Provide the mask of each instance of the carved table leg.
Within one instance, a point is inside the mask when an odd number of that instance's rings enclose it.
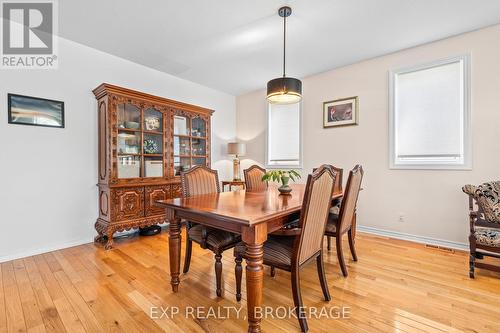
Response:
[[[175,211],[167,209],[167,219],[169,222],[169,256],[170,266],[171,284],[173,292],[177,292],[180,281],[179,277],[180,273],[181,239],[180,227],[181,229],[180,219],[175,216]]]
[[[267,225],[264,223],[249,227],[245,227],[242,231],[242,239],[246,246],[246,250],[245,255],[247,264],[246,269],[247,304],[248,318],[248,332],[254,333],[261,332],[261,314],[263,287],[263,280],[264,276],[263,265],[263,244],[267,238]]]

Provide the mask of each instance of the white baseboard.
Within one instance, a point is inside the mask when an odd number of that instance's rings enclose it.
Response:
[[[428,237],[409,234],[400,232],[392,231],[370,227],[363,226],[357,225],[357,231],[382,236],[419,243],[431,245],[460,250],[469,251],[469,244],[465,243],[456,242],[433,238]]]
[[[56,245],[54,245],[47,247],[35,249],[31,249],[16,253],[0,257],[0,263],[27,257],[40,254],[54,251],[62,249],[76,246],[84,244],[93,242],[93,239],[84,238],[86,239],[80,239],[68,242],[61,243]]]

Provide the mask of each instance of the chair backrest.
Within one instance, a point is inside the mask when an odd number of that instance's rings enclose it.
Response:
[[[253,165],[244,171],[245,185],[247,191],[265,191],[268,187],[268,182],[262,180],[262,178],[266,172],[266,170],[257,165]]]
[[[343,169],[341,168],[336,167],[332,165],[327,165],[330,166],[336,173],[336,179],[334,187],[334,192],[340,192],[342,191],[343,177]],[[319,168],[313,168],[313,172],[314,172]]]
[[[486,221],[492,223],[500,224],[500,181],[494,181],[490,182],[484,183],[478,186],[469,185],[465,185],[462,189],[465,193],[469,194],[470,197],[474,198],[477,203],[479,210],[479,219],[483,216]],[[470,208],[472,211],[472,202],[470,202]]]
[[[300,235],[297,239],[294,255],[295,262],[299,265],[305,262],[322,249],[323,237],[331,204],[336,176],[335,172],[329,165],[323,165],[308,176],[301,212],[300,225],[302,229]]]
[[[346,189],[344,193],[340,210],[339,215],[339,235],[346,231],[351,227],[356,208],[358,197],[360,190],[364,171],[360,165],[357,165],[350,171],[346,186]]]
[[[218,172],[209,168],[205,166],[195,166],[185,172],[181,172],[181,181],[184,198],[185,197],[214,193],[220,193],[220,188],[218,176]]]

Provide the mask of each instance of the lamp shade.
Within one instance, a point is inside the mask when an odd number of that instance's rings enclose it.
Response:
[[[267,99],[269,103],[276,104],[292,104],[297,103],[301,100],[302,96],[302,85],[301,81],[295,78],[287,77],[281,77],[272,80],[267,83]]]
[[[228,143],[228,154],[233,155],[241,156],[245,155],[246,151],[246,144],[242,143],[234,142],[230,142],[232,143]]]

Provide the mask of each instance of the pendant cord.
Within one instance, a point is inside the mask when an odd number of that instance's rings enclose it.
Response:
[[[284,27],[283,32],[284,30],[283,39],[283,77],[287,76],[286,75],[285,73],[286,57],[286,13],[284,16]]]

